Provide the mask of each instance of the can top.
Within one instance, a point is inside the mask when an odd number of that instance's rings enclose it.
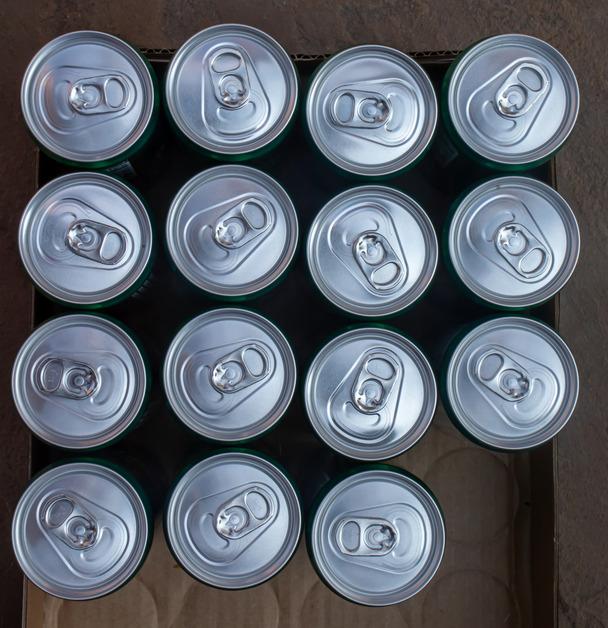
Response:
[[[528,35],[504,34],[483,40],[464,53],[455,63],[448,87],[447,102],[451,120],[460,138],[476,153],[492,161],[506,165],[526,164],[547,158],[560,147],[570,134],[577,118],[579,106],[579,90],[574,72],[564,57],[548,43]]]
[[[167,220],[166,231],[168,249],[175,265],[197,287],[220,296],[243,296],[259,291],[274,282],[286,269],[293,257],[296,248],[298,233],[297,215],[290,197],[274,179],[259,170],[239,165],[222,165],[203,171],[186,183],[173,200]]]
[[[270,462],[252,453],[239,451],[220,453],[204,459],[188,470],[178,482],[169,499],[165,515],[165,530],[169,545],[181,565],[194,577],[208,584],[227,589],[238,589],[258,585],[276,574],[288,561],[296,549],[301,531],[301,513],[299,501],[293,486],[283,472]]]
[[[410,165],[420,157],[432,139],[437,121],[437,101],[431,81],[420,65],[406,54],[388,47],[376,45],[363,45],[348,49],[333,56],[318,69],[310,85],[306,105],[306,119],[311,136],[321,152],[337,166],[354,174],[376,176],[387,175]]]
[[[294,355],[287,341],[279,329],[261,315],[243,309],[226,308],[209,311],[193,319],[180,330],[173,340],[166,354],[163,374],[165,391],[170,405],[180,420],[193,430],[206,438],[227,442],[237,442],[255,437],[272,427],[284,414],[294,394],[296,381],[296,367]]]
[[[574,214],[564,199],[549,186],[535,179],[513,176],[490,180],[477,187],[460,202],[450,225],[448,243],[451,262],[458,276],[473,293],[497,306],[520,308],[539,304],[551,297],[565,285],[575,268],[579,253],[580,239],[578,227]]]
[[[491,447],[504,450],[518,450],[537,446],[553,438],[567,422],[572,414],[578,397],[579,381],[576,365],[570,350],[556,332],[537,320],[520,317],[499,317],[487,321],[474,328],[459,343],[450,358],[446,374],[446,394],[453,413],[466,431],[478,441]]]
[[[15,360],[12,375],[12,388],[15,404],[23,420],[38,437],[54,445],[71,449],[85,449],[100,446],[114,439],[126,430],[140,414],[146,395],[148,384],[144,359],[138,347],[127,333],[115,323],[100,316],[84,314],[74,314],[54,318],[39,326],[24,343]]]
[[[50,152],[67,160],[84,163],[98,162],[113,159],[133,146],[146,130],[154,112],[155,96],[153,79],[148,65],[136,50],[117,37],[96,31],[78,31],[62,35],[46,44],[31,61],[24,75],[21,91],[21,104],[25,121],[37,141]]]
[[[26,576],[37,586],[51,595],[70,600],[89,600],[108,594],[123,585],[137,570],[146,552],[150,532],[145,506],[136,490],[121,474],[106,466],[89,462],[74,462],[55,467],[36,477],[22,495],[15,512],[12,527],[12,542],[17,559]]]
[[[340,453],[361,460],[381,460],[396,456],[413,446],[422,436],[429,426],[435,410],[437,399],[436,382],[430,365],[422,353],[411,341],[391,330],[376,328],[361,328],[346,332],[329,342],[316,356],[307,374],[305,385],[305,405],[313,427],[322,440]]]
[[[314,220],[307,240],[307,256],[309,268],[316,285],[331,302],[350,313],[362,316],[383,316],[395,313],[415,302],[427,288],[434,275],[438,257],[437,238],[431,221],[420,205],[400,191],[384,186],[371,185],[350,189],[331,199],[321,210]]]
[[[100,304],[118,297],[130,288],[139,280],[149,264],[152,250],[152,227],[147,211],[137,194],[120,181],[102,173],[71,173],[53,180],[39,190],[26,207],[19,228],[19,247],[22,261],[29,275],[38,287],[53,298],[75,305],[91,305]]]
[[[185,42],[173,57],[166,76],[166,103],[174,123],[192,142],[209,151],[229,155],[245,154],[260,149],[276,139],[289,123],[295,111],[298,93],[298,81],[295,67],[284,49],[266,33],[249,26],[234,24],[223,24],[204,29]]]
[[[323,498],[314,515],[310,532],[310,547],[320,574],[339,594],[355,602],[372,606],[383,606],[402,602],[420,591],[434,576],[443,557],[445,542],[445,528],[442,514],[434,497],[423,485],[397,468],[385,466],[360,471],[335,484]]]

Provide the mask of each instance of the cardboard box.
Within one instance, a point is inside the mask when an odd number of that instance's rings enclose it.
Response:
[[[555,552],[555,444],[512,455],[491,452],[470,443],[451,425],[440,402],[431,429],[413,449],[390,462],[420,476],[436,495],[446,516],[447,544],[442,567],[427,588],[406,603],[386,608],[366,608],[342,600],[319,581],[308,559],[303,538],[294,559],[277,577],[256,588],[238,592],[221,591],[195,582],[175,562],[166,547],[159,516],[151,552],[139,574],[118,592],[97,601],[73,603],[55,599],[27,583],[24,604],[24,625],[28,628],[125,627],[166,628],[226,626],[265,628],[386,628],[391,627],[459,628],[511,626],[551,628],[556,625]],[[131,452],[153,471],[148,482],[160,507],[165,491],[186,460],[211,449],[180,425],[165,405],[160,383],[160,367],[167,344],[185,321],[208,308],[222,306],[193,289],[169,267],[160,240],[169,203],[181,185],[200,170],[218,164],[183,147],[163,122],[145,153],[133,160],[134,184],[147,199],[156,217],[159,254],[151,284],[144,293],[108,311],[137,331],[150,355],[155,377],[149,414],[144,425],[101,456]],[[287,278],[271,292],[245,305],[265,314],[285,331],[297,356],[300,378],[319,347],[353,321],[327,304],[308,280],[302,247]],[[276,177],[292,196],[299,215],[302,236],[320,207],[336,193],[359,183],[339,176],[306,142],[299,124],[277,150],[251,164]],[[448,340],[466,324],[493,312],[468,300],[452,282],[441,262],[433,285],[425,299],[409,311],[387,321],[418,343],[438,371]],[[354,464],[334,454],[314,437],[305,415],[299,394],[277,430],[250,445],[278,459],[295,477],[303,494],[305,514],[317,490],[335,473]],[[426,208],[440,236],[450,203],[469,185],[495,174],[457,155],[440,127],[431,151],[413,171],[386,183],[412,195]],[[449,53],[416,54],[438,88],[453,55]],[[32,439],[31,464],[33,472],[58,459],[69,457]],[[40,185],[64,172],[64,168],[41,155],[39,166]],[[34,317],[38,323],[62,309],[37,295]],[[557,328],[558,302],[556,298],[533,313]],[[322,58],[299,56],[295,58],[304,83]],[[162,79],[171,51],[145,51]],[[555,185],[555,170],[552,162],[529,173]]]

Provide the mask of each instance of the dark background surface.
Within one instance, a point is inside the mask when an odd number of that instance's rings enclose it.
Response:
[[[0,627],[19,627],[22,579],[10,550],[9,525],[14,505],[27,480],[28,436],[10,402],[10,370],[14,355],[30,330],[32,294],[19,262],[15,236],[20,215],[36,184],[35,149],[24,128],[19,109],[19,84],[27,62],[44,42],[66,31],[89,28],[112,32],[143,48],[175,48],[197,30],[219,22],[243,22],[263,29],[278,39],[290,53],[326,53],[360,43],[383,43],[408,51],[461,49],[478,38],[501,32],[522,32],[541,37],[560,49],[574,67],[582,92],[581,116],[571,139],[557,159],[558,187],[577,214],[583,243],[579,267],[561,299],[561,332],[577,357],[581,378],[581,397],[573,420],[559,436],[556,473],[558,482],[558,555],[557,578],[560,628],[572,626],[595,628],[608,625],[608,495],[604,485],[608,476],[608,424],[606,416],[608,359],[606,296],[608,285],[606,266],[608,172],[606,167],[608,80],[603,48],[608,26],[608,8],[605,2],[571,2],[546,0],[526,3],[396,1],[364,3],[334,1],[260,2],[129,0],[90,3],[73,0],[4,2],[0,3],[0,24],[5,60],[0,82],[0,210],[3,216],[0,225],[0,356],[0,563]]]

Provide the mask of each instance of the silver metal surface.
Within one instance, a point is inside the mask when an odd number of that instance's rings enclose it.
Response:
[[[170,404],[179,419],[198,434],[217,441],[234,442],[256,437],[271,427],[283,416],[292,399],[296,382],[296,363],[291,349],[283,334],[270,322],[260,315],[241,309],[227,308],[209,311],[193,319],[182,328],[173,340],[166,354],[163,374],[165,391]]]
[[[390,330],[377,328],[362,328],[349,331],[332,340],[316,356],[307,374],[305,384],[305,404],[312,426],[323,441],[342,454],[361,460],[381,460],[396,456],[413,446],[422,436],[430,424],[437,402],[436,384],[430,364],[418,348],[403,336]]]
[[[144,503],[135,488],[118,472],[103,465],[87,462],[72,462],[55,467],[36,477],[24,492],[15,511],[12,528],[12,541],[15,554],[24,574],[36,585],[51,595],[70,600],[87,600],[100,597],[117,589],[133,576],[144,558],[151,532]]]
[[[95,315],[74,314],[54,318],[37,328],[24,343],[15,360],[12,375],[12,390],[16,407],[25,423],[40,438],[51,444],[71,449],[86,449],[107,444],[127,430],[141,414],[149,383],[143,356],[134,341],[121,327],[109,320]]]
[[[579,90],[574,72],[563,56],[546,42],[526,35],[505,34],[483,40],[464,53],[457,61],[450,80],[447,97],[448,113],[457,133],[467,146],[482,157],[504,165],[522,165],[548,158],[568,137],[576,121],[579,107]]]
[[[96,305],[118,298],[134,286],[149,267],[152,250],[152,226],[146,209],[139,197],[127,185],[107,175],[98,173],[71,173],[55,179],[40,189],[30,201],[23,214],[19,229],[19,249],[24,266],[35,284],[51,297],[73,305]]]
[[[298,81],[295,67],[284,49],[270,36],[252,27],[234,24],[224,24],[205,29],[192,37],[177,51],[168,69],[165,85],[168,111],[177,128],[195,144],[212,152],[228,155],[246,154],[264,147],[277,138],[290,122],[296,107],[298,92]]]
[[[293,258],[298,238],[298,225],[296,212],[289,196],[275,180],[261,171],[241,165],[225,165],[209,169],[197,175],[184,185],[174,199],[170,208],[166,228],[167,247],[174,263],[183,275],[200,288],[219,296],[245,296],[266,288],[284,272]]]
[[[479,185],[461,201],[452,219],[449,230],[448,243],[451,264],[462,281],[475,295],[497,306],[521,308],[539,304],[556,294],[567,282],[575,268],[579,253],[580,239],[578,227],[574,214],[564,199],[549,186],[535,179],[514,176],[494,179]]]
[[[560,337],[546,325],[538,321],[521,317],[498,317],[482,323],[467,334],[459,343],[450,358],[446,374],[446,397],[453,414],[465,431],[482,444],[505,450],[518,450],[537,446],[553,438],[568,421],[574,410],[578,396],[579,380],[575,361],[569,349]]]
[[[312,79],[306,100],[306,118],[309,131],[319,150],[338,167],[356,174],[378,176],[390,174],[413,164],[422,154],[432,139],[437,119],[437,102],[433,87],[426,73],[416,61],[398,50],[378,45],[364,45],[348,49],[333,56],[321,66]]]
[[[437,238],[432,223],[422,208],[412,199],[398,190],[382,186],[363,186],[348,190],[330,200],[317,215],[310,229],[307,242],[307,260],[313,280],[322,293],[334,304],[352,314],[376,317],[392,314],[414,303],[427,288],[434,275],[438,256]]]
[[[131,148],[143,135],[151,121],[156,97],[153,80],[148,66],[136,50],[118,38],[108,34],[94,31],[80,31],[65,34],[46,44],[35,56],[25,72],[21,92],[21,102],[24,118],[32,134],[43,147],[60,158],[85,164],[112,160]]]
[[[227,589],[237,589],[257,585],[275,575],[289,560],[297,547],[301,531],[301,510],[297,495],[291,482],[274,464],[252,453],[237,451],[217,454],[203,460],[192,467],[181,477],[170,496],[165,515],[165,529],[167,540],[174,555],[187,572],[202,582]]]
[[[356,472],[334,485],[323,498],[312,518],[309,541],[315,564],[323,579],[339,594],[354,602],[372,606],[383,606],[402,602],[417,593],[429,583],[438,568],[443,556],[445,544],[445,529],[442,514],[434,497],[422,484],[396,468],[385,466]]]

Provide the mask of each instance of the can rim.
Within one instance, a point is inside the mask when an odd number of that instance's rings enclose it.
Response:
[[[28,337],[19,349],[12,368],[11,384],[13,400],[20,417],[31,431],[39,438],[52,445],[71,450],[87,450],[105,445],[126,433],[140,415],[146,401],[149,378],[143,354],[133,337],[122,327],[107,317],[94,314],[67,314],[52,318],[38,326]],[[129,411],[121,421],[114,423],[104,431],[96,435],[83,438],[62,438],[46,428],[45,424],[27,410],[23,399],[26,394],[21,383],[26,375],[23,370],[25,362],[36,348],[42,337],[53,333],[56,327],[79,323],[84,323],[105,327],[107,332],[120,341],[133,358],[133,366],[140,378],[139,394],[130,405]]]
[[[376,318],[395,314],[412,305],[423,295],[433,280],[437,268],[439,255],[437,234],[428,214],[416,200],[403,192],[392,187],[372,184],[359,186],[348,189],[329,200],[316,215],[309,229],[306,246],[306,255],[308,268],[314,283],[327,300],[344,311],[363,318]],[[351,197],[371,193],[388,196],[402,208],[415,218],[425,239],[427,264],[414,289],[407,292],[401,297],[391,303],[368,307],[359,307],[349,306],[350,302],[331,290],[317,266],[315,248],[322,224],[336,207]]]
[[[183,185],[172,200],[166,220],[165,236],[168,250],[173,262],[181,274],[196,287],[216,296],[229,297],[249,296],[271,285],[280,278],[290,265],[295,255],[299,234],[299,227],[296,209],[288,193],[278,181],[266,173],[250,166],[224,164],[204,170],[193,177]],[[223,286],[205,279],[200,273],[192,272],[178,252],[179,235],[177,231],[178,219],[190,197],[196,190],[214,179],[233,176],[251,179],[271,190],[285,217],[289,234],[285,248],[287,253],[264,278],[239,286]]]
[[[27,66],[22,80],[20,96],[22,114],[28,128],[37,141],[47,150],[58,157],[82,164],[93,164],[97,162],[111,160],[121,155],[135,145],[144,135],[154,116],[156,96],[153,79],[150,69],[138,51],[124,40],[105,32],[93,30],[79,30],[63,34],[46,43],[42,48],[38,50]],[[138,73],[141,79],[143,91],[149,96],[147,108],[142,107],[142,116],[134,131],[129,135],[128,139],[123,141],[116,146],[90,156],[84,155],[51,142],[47,136],[41,132],[30,111],[32,82],[36,75],[39,66],[43,61],[43,55],[49,55],[57,45],[70,45],[70,40],[79,37],[89,37],[94,39],[105,40],[131,62],[132,66]]]
[[[412,448],[424,435],[428,430],[432,422],[436,410],[438,399],[438,392],[436,380],[431,366],[427,358],[415,343],[402,334],[391,329],[377,327],[359,326],[342,333],[331,340],[321,348],[314,358],[306,374],[304,385],[304,398],[306,412],[310,423],[318,437],[328,446],[339,453],[353,459],[365,462],[378,462],[395,457]],[[336,437],[332,438],[332,433],[322,429],[322,423],[313,410],[314,404],[311,398],[313,394],[312,379],[317,373],[320,366],[339,345],[350,341],[358,336],[371,333],[386,336],[386,340],[390,340],[399,343],[400,347],[406,351],[419,368],[421,378],[427,386],[425,393],[425,403],[421,413],[416,422],[403,439],[390,447],[377,451],[366,451],[359,447],[349,446]]]
[[[276,140],[288,126],[294,115],[297,104],[299,92],[298,75],[292,60],[278,41],[268,34],[261,30],[252,26],[236,23],[226,23],[208,27],[196,33],[183,43],[174,55],[169,65],[165,79],[165,102],[171,119],[177,127],[190,141],[204,149],[222,155],[244,155],[261,149]],[[284,71],[288,104],[283,109],[283,114],[270,131],[264,135],[262,140],[258,139],[239,146],[225,146],[207,140],[193,131],[184,122],[176,109],[174,102],[177,77],[183,59],[203,41],[210,36],[229,29],[233,29],[237,32],[242,32],[268,45],[275,54],[275,58]]]
[[[193,318],[183,325],[171,341],[164,358],[162,375],[165,394],[171,408],[179,420],[192,431],[212,441],[230,444],[252,439],[263,434],[278,423],[287,411],[295,393],[297,378],[297,367],[293,351],[283,332],[272,322],[262,315],[244,308],[228,308],[211,309]],[[204,322],[227,315],[247,318],[251,323],[261,327],[275,340],[284,360],[286,379],[283,393],[277,404],[279,409],[272,415],[270,420],[258,421],[255,429],[248,427],[227,434],[219,429],[209,429],[205,423],[186,413],[177,393],[173,371],[176,358],[181,350],[181,346]]]
[[[485,320],[466,333],[458,342],[449,359],[444,380],[444,388],[450,410],[454,417],[467,433],[471,434],[474,439],[483,445],[503,451],[512,452],[539,446],[553,439],[567,424],[575,411],[579,395],[580,379],[575,359],[569,347],[556,331],[538,319],[520,316],[498,315]],[[472,422],[457,409],[454,380],[457,367],[469,344],[496,324],[508,324],[529,326],[544,334],[544,338],[557,354],[569,379],[570,391],[565,397],[557,420],[553,419],[539,432],[532,433],[533,439],[528,434],[522,439],[491,439],[485,434],[476,429],[476,423]]]
[[[580,253],[580,231],[576,217],[567,201],[553,188],[540,180],[528,176],[515,175],[494,178],[484,182],[472,189],[459,203],[449,223],[448,238],[448,251],[452,266],[461,281],[474,295],[497,307],[512,308],[532,307],[540,304],[551,298],[565,286],[576,269]],[[511,185],[531,189],[546,200],[556,211],[562,219],[569,237],[570,255],[565,255],[564,264],[565,269],[551,283],[527,295],[507,297],[483,288],[471,278],[461,263],[457,253],[458,247],[458,234],[467,213],[481,197],[489,192]]]
[[[411,165],[421,157],[432,141],[437,126],[438,114],[438,103],[436,93],[431,81],[423,67],[413,58],[400,50],[387,46],[375,44],[365,44],[348,48],[332,56],[323,63],[314,75],[307,92],[305,110],[307,127],[315,145],[322,154],[331,162],[338,167],[352,174],[375,177],[393,174]],[[430,123],[426,129],[421,142],[419,141],[414,152],[409,152],[392,162],[369,166],[362,166],[345,159],[340,158],[328,149],[317,130],[314,121],[313,105],[322,83],[328,74],[334,71],[334,66],[346,56],[354,54],[377,52],[394,57],[418,79],[417,83],[430,99]]]
[[[135,487],[120,473],[107,465],[96,462],[86,461],[72,461],[50,468],[32,479],[19,499],[13,516],[11,530],[11,537],[14,554],[23,572],[30,581],[49,595],[72,601],[97,599],[115,591],[126,583],[137,571],[141,565],[147,552],[151,532],[145,504]],[[52,476],[60,472],[60,474],[87,471],[96,472],[109,481],[113,481],[116,486],[121,489],[132,505],[140,533],[140,542],[134,552],[128,564],[122,571],[122,575],[113,582],[102,587],[95,585],[90,593],[78,594],[67,589],[62,591],[52,590],[50,583],[46,582],[42,576],[33,569],[31,564],[25,561],[23,549],[24,539],[20,531],[23,526],[24,511],[34,503],[37,496],[33,494],[36,489],[40,489],[42,485],[52,480]]]
[[[194,578],[206,584],[229,590],[238,590],[260,585],[274,576],[290,561],[298,547],[303,525],[302,509],[296,487],[281,467],[273,461],[252,451],[239,449],[240,450],[223,450],[205,457],[187,468],[176,482],[168,496],[164,514],[164,528],[168,546],[182,568]],[[181,500],[190,483],[195,481],[204,468],[212,463],[218,464],[224,461],[234,461],[246,464],[255,464],[270,475],[281,486],[283,495],[292,513],[294,513],[297,520],[290,525],[284,545],[288,547],[291,539],[291,546],[272,570],[265,570],[261,578],[244,584],[237,584],[225,581],[214,580],[206,573],[196,569],[196,565],[189,558],[188,552],[184,551],[175,532],[179,527],[176,520]]]
[[[458,136],[465,145],[475,153],[497,164],[504,166],[511,166],[533,164],[548,157],[559,149],[569,137],[575,125],[580,110],[580,92],[575,73],[567,60],[557,49],[547,42],[541,39],[530,35],[515,33],[506,33],[484,39],[469,48],[458,58],[454,62],[454,68],[450,77],[447,93],[447,108],[450,120]],[[514,37],[547,52],[548,55],[553,55],[556,69],[562,76],[566,87],[570,81],[571,92],[570,99],[573,104],[570,112],[569,119],[562,120],[562,124],[554,136],[557,140],[553,139],[538,148],[528,152],[527,156],[502,154],[485,148],[470,137],[456,114],[458,110],[456,99],[457,83],[465,69],[465,65],[469,63],[476,54],[483,53],[484,49],[506,39]]]

